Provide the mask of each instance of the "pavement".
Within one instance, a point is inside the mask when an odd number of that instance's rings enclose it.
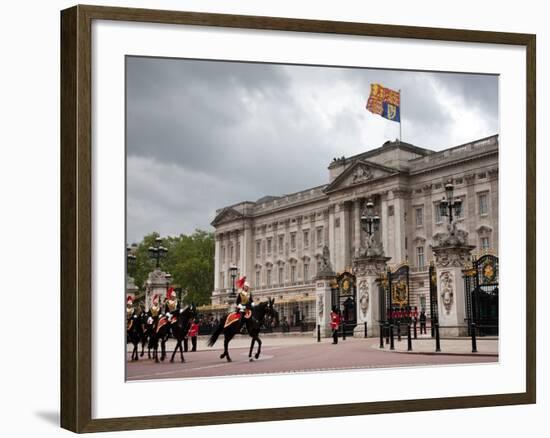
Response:
[[[170,359],[175,342],[171,339],[167,343],[168,358],[163,362],[156,363],[145,355],[137,361],[130,361],[130,353],[127,354],[127,380],[161,379],[283,373],[376,368],[404,367],[475,363],[491,363],[498,362],[498,339],[477,339],[477,353],[471,353],[471,338],[441,339],[441,352],[435,352],[435,340],[427,335],[412,341],[413,351],[407,353],[407,338],[394,342],[395,350],[389,350],[389,344],[384,344],[384,349],[379,349],[379,338],[348,337],[345,341],[340,338],[338,345],[332,345],[332,338],[325,338],[318,342],[312,333],[291,333],[289,334],[262,334],[262,355],[256,360],[250,360],[248,354],[251,339],[247,336],[238,336],[231,341],[229,350],[232,359],[230,363],[219,357],[223,349],[223,339],[219,339],[214,347],[206,347],[208,336],[200,336],[198,342],[198,351],[184,353],[185,362],[181,363],[179,352],[171,364]]]

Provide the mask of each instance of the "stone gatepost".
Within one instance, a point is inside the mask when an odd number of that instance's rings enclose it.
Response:
[[[132,297],[134,300],[138,291],[138,287],[135,285],[135,281],[133,277],[132,277],[128,275],[126,277],[126,295]]]
[[[465,298],[464,282],[462,271],[470,259],[470,255],[475,246],[467,245],[459,243],[451,244],[443,244],[432,247],[435,259],[435,263],[437,280],[437,291],[438,313],[441,336],[467,336],[466,305]]]
[[[316,317],[317,325],[320,325],[321,337],[330,337],[332,333],[330,326],[330,318],[332,299],[332,288],[336,281],[336,274],[332,268],[332,264],[330,260],[330,253],[328,247],[325,245],[323,249],[323,253],[321,259],[321,267],[315,278],[316,288]],[[317,326],[314,331],[314,337],[317,337]]]
[[[336,273],[321,273],[315,277],[316,289],[316,319],[317,323],[320,327],[321,337],[330,337],[332,333],[330,326],[330,319],[332,296],[332,288],[336,280]],[[314,331],[314,337],[317,337],[317,326]]]
[[[167,277],[167,273],[157,268],[155,270],[149,273],[148,278],[146,282],[145,305],[145,310],[148,311],[151,303],[151,298],[156,294],[158,294],[160,298],[158,303],[162,304],[162,300],[166,295],[170,281]]]
[[[356,277],[357,296],[356,300],[357,306],[357,325],[354,330],[354,337],[364,337],[364,323],[367,322],[367,332],[369,337],[375,336],[379,336],[379,321],[382,315],[379,315],[380,307],[380,299],[379,286],[377,280],[386,270],[387,261],[391,259],[390,257],[378,256],[367,256],[363,257],[358,257],[353,260],[353,272]]]

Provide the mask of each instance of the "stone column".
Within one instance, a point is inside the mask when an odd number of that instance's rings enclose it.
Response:
[[[380,212],[381,220],[380,229],[380,233],[382,240],[382,244],[385,251],[387,255],[391,255],[389,245],[389,225],[388,220],[389,222],[388,215],[388,192],[386,191],[380,194]]]
[[[316,291],[316,319],[317,323],[320,327],[320,332],[322,337],[330,337],[332,333],[330,326],[330,318],[332,298],[332,286],[336,279],[336,274],[333,272],[321,272],[315,277]],[[314,337],[317,337],[317,326],[313,333]]]
[[[155,270],[149,273],[146,283],[145,306],[146,311],[148,311],[151,303],[151,299],[155,294],[159,294],[159,302],[161,305],[163,299],[166,295],[167,289],[170,281],[166,277],[167,273],[157,268]]]
[[[386,265],[390,257],[378,256],[366,257],[355,258],[353,262],[353,272],[356,277],[357,293],[356,306],[357,304],[357,325],[354,331],[354,336],[360,337],[364,337],[364,323],[367,322],[367,328],[368,336],[379,336],[380,304],[379,286],[376,280],[386,271]]]
[[[467,336],[467,328],[465,304],[465,299],[464,280],[462,276],[462,271],[470,258],[470,254],[474,246],[463,244],[440,244],[442,245],[432,247],[435,258],[435,262],[437,281],[438,305],[438,311],[440,330],[440,336]]]
[[[353,237],[354,235],[353,244],[353,257],[357,257],[361,244],[361,226],[360,222],[361,210],[361,199],[356,199],[353,203],[354,206],[353,211],[353,232],[354,230]]]
[[[220,288],[220,280],[219,276],[220,270],[220,237],[218,233],[215,237],[215,260],[214,281],[214,290],[219,290]]]

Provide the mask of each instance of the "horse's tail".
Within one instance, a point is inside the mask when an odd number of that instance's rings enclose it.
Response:
[[[222,332],[224,327],[225,318],[221,319],[218,325],[215,330],[210,337],[207,343],[208,346],[211,347],[213,346]]]

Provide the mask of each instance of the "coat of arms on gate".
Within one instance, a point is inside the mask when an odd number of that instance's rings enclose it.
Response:
[[[408,288],[406,280],[401,280],[396,283],[392,285],[392,301],[396,304],[403,305],[408,302]]]

